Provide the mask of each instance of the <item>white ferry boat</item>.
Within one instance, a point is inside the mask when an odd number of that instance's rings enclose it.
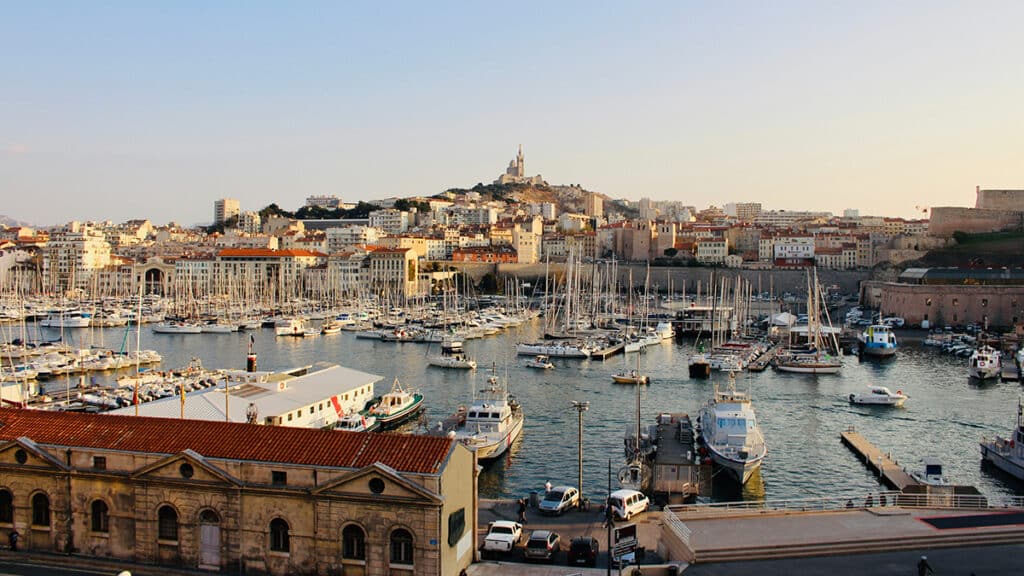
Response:
[[[1001,371],[1001,356],[999,351],[991,347],[986,345],[975,350],[971,355],[969,361],[969,371],[970,377],[979,380],[983,380],[1000,377]]]
[[[464,421],[457,426],[453,436],[476,453],[478,460],[483,461],[496,459],[506,452],[523,430],[524,415],[520,405],[516,398],[508,393],[507,387],[495,374],[487,379],[487,386],[476,394],[473,404],[466,412]]]
[[[724,469],[741,484],[745,484],[760,466],[767,453],[767,446],[759,426],[750,400],[746,393],[735,390],[735,375],[731,372],[728,389],[722,392],[716,387],[714,396],[699,412],[700,437],[714,463]]]

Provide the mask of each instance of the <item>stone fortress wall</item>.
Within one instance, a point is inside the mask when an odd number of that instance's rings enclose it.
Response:
[[[940,237],[950,237],[957,231],[972,233],[991,232],[1012,229],[1024,229],[1024,190],[982,190],[977,190],[976,204],[975,208],[957,207],[933,207],[931,212],[928,235]]]

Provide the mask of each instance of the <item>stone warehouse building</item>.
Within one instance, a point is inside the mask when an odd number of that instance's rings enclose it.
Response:
[[[0,533],[18,530],[27,549],[74,553],[159,565],[181,566],[248,574],[456,575],[473,561],[477,510],[476,461],[472,452],[452,439],[441,437],[342,432],[185,420],[0,409]]]
[[[1009,328],[1024,322],[1024,270],[1003,268],[994,269],[968,268],[909,268],[900,275],[897,282],[864,282],[861,287],[861,303],[886,315],[902,316],[910,325],[921,325],[924,321],[930,326],[977,324],[981,326]]]

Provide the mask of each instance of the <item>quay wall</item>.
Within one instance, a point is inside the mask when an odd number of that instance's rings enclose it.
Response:
[[[696,293],[699,282],[704,294],[713,274],[718,278],[734,279],[740,277],[751,284],[755,291],[772,291],[777,295],[787,292],[806,292],[806,273],[804,269],[754,270],[722,268],[686,267],[647,267],[645,263],[618,263],[617,273],[619,284],[628,283],[631,274],[634,286],[643,286],[649,269],[651,291],[667,292],[669,285],[676,292]],[[514,276],[522,282],[535,283],[547,273],[563,277],[566,268],[564,263],[504,264],[454,262],[443,262],[444,267],[450,266],[463,271],[477,283],[487,272]],[[860,283],[871,278],[871,270],[840,270],[818,269],[819,282],[824,286],[838,285],[841,292],[855,294],[860,291]],[[582,264],[581,276],[589,278],[597,266],[597,274],[605,274],[606,263]]]

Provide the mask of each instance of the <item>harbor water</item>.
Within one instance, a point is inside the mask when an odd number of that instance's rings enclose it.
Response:
[[[975,486],[989,496],[1024,494],[1024,484],[981,464],[978,443],[983,435],[1010,434],[1022,388],[1016,383],[971,384],[965,359],[946,355],[906,337],[895,359],[879,361],[846,356],[841,374],[816,376],[768,371],[739,374],[736,387],[749,390],[770,451],[761,471],[742,491],[716,490],[716,499],[778,499],[866,493],[879,488],[876,479],[839,440],[840,432],[852,426],[909,470],[917,469],[924,457],[939,458],[951,483]],[[197,357],[205,368],[242,369],[252,333],[260,370],[278,370],[325,361],[379,375],[376,393],[384,393],[394,377],[424,393],[426,425],[434,425],[461,405],[468,405],[494,367],[522,404],[526,417],[524,434],[506,457],[486,466],[480,478],[481,498],[514,498],[542,488],[547,481],[577,485],[578,415],[571,401],[589,401],[589,410],[583,413],[584,494],[598,500],[606,493],[609,460],[614,474],[623,463],[623,438],[636,428],[636,387],[612,383],[612,373],[637,367],[636,354],[612,356],[606,360],[553,359],[555,370],[534,370],[523,366],[527,358],[515,356],[515,343],[540,338],[543,322],[536,320],[493,337],[465,341],[466,352],[480,363],[476,371],[445,370],[427,365],[428,343],[387,343],[357,338],[351,332],[308,338],[276,338],[272,329],[226,334],[170,335],[153,333],[147,325],[141,328],[141,348],[158,350],[165,358],[159,369],[181,368]],[[693,349],[691,340],[670,340],[644,350],[639,369],[650,376],[652,384],[640,388],[641,424],[646,428],[659,413],[695,412],[712,394],[715,381],[725,385],[725,374],[715,373],[709,381],[688,379],[686,358]],[[68,330],[64,338],[72,344],[106,346],[117,350],[126,340],[134,350],[135,328]],[[865,391],[867,385],[884,385],[910,396],[904,408],[849,405],[848,394]],[[78,380],[45,382],[46,389],[62,389]],[[114,373],[92,376],[96,383],[113,382]],[[40,336],[53,339],[57,333],[44,328]]]

